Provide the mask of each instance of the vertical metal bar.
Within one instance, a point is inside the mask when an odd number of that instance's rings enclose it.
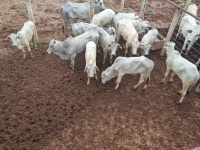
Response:
[[[170,41],[172,35],[174,31],[176,25],[178,21],[179,15],[180,17],[181,10],[178,8],[177,8],[172,20],[169,30],[167,34],[167,36],[165,40],[165,42],[163,46],[164,47],[165,44],[169,41]],[[165,52],[164,48],[162,48],[160,55],[162,56],[166,53]]]
[[[142,3],[139,16],[141,16],[139,17],[143,19],[144,18],[143,14],[145,13],[143,13],[145,5],[145,0],[142,0]]]
[[[145,11],[147,6],[148,0],[146,0],[145,3],[143,12],[142,16],[144,17],[141,19],[145,19],[144,18]]]
[[[94,0],[90,0],[90,21],[91,21],[94,15]]]
[[[125,0],[121,0],[121,8],[119,9],[123,9],[124,7]]]
[[[25,2],[27,7],[29,18],[29,20],[33,21],[34,25],[35,38],[36,42],[40,41],[38,40],[38,36],[36,28],[34,19],[33,15],[32,8],[30,1],[31,0],[25,0]]]

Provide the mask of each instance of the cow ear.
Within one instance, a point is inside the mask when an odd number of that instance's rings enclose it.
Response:
[[[87,68],[88,70],[87,65],[84,70],[84,72],[87,72]]]
[[[99,70],[99,69],[96,65],[95,67],[98,72]]]
[[[122,49],[122,46],[121,45],[117,43],[117,44],[120,49]]]
[[[10,39],[10,37],[9,35],[6,39],[6,40]]]
[[[192,33],[192,30],[187,30],[188,33]]]

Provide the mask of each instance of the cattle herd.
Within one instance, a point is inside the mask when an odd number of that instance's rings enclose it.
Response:
[[[47,51],[49,54],[53,53],[57,55],[62,59],[67,60],[71,59],[71,65],[72,73],[74,72],[75,58],[77,54],[85,51],[85,62],[86,60],[85,70],[83,69],[87,74],[87,84],[90,84],[90,77],[94,77],[98,80],[97,71],[99,70],[96,64],[96,56],[103,51],[103,56],[102,65],[105,65],[105,61],[108,55],[109,57],[111,66],[101,73],[102,84],[117,76],[115,89],[117,90],[122,77],[126,74],[140,74],[139,82],[134,87],[134,89],[143,83],[145,84],[143,89],[146,89],[150,79],[150,75],[154,67],[154,62],[146,57],[149,55],[150,49],[153,49],[153,44],[158,38],[158,30],[150,25],[148,21],[143,20],[133,12],[134,13],[116,13],[111,9],[106,9],[104,6],[103,0],[94,0],[94,15],[90,23],[88,23],[90,19],[90,1],[88,0],[85,3],[79,3],[67,2],[60,7],[60,12],[62,20],[62,24],[63,32],[71,29],[73,34],[63,41],[59,41],[54,39],[51,40]],[[172,42],[167,42],[164,46],[167,57],[166,62],[167,68],[164,77],[161,81],[163,84],[171,71],[171,77],[169,82],[173,82],[173,76],[176,75],[181,79],[183,86],[180,92],[182,95],[178,103],[182,103],[185,96],[193,86],[197,83],[200,78],[200,73],[197,68],[200,62],[200,58],[196,65],[190,62],[181,56],[181,54],[186,48],[186,55],[196,40],[197,40],[200,33],[200,26],[196,20],[192,16],[185,14],[181,21],[178,32],[176,37],[178,38],[181,33],[185,39],[181,53],[176,50],[174,48],[176,43]],[[23,51],[23,57],[25,60],[25,47],[27,47],[32,57],[33,57],[29,44],[32,39],[35,47],[36,47],[36,43],[34,41],[34,23],[31,21],[27,21],[24,25],[22,29],[15,34],[11,34],[7,37],[12,40],[13,46],[16,46]],[[114,64],[112,57],[116,55],[117,48],[125,49],[124,57],[120,56],[115,59]],[[188,11],[197,16],[198,7],[195,4],[188,6]],[[87,22],[80,22],[74,23],[71,27],[71,20],[75,18],[83,19]],[[124,42],[121,46],[118,42],[122,38]],[[200,93],[200,84],[195,91]]]

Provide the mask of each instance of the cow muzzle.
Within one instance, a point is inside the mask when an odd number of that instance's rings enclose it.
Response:
[[[50,54],[51,54],[51,52],[48,48],[47,53]]]

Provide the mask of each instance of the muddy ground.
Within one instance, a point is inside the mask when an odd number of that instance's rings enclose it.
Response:
[[[20,30],[27,18],[26,8],[22,1],[18,0],[9,0],[11,1],[0,2],[0,50],[2,58],[0,60],[0,122],[0,150],[89,150],[170,150],[188,150],[200,146],[200,94],[194,93],[194,87],[181,105],[176,105],[181,96],[177,93],[181,88],[181,82],[176,76],[174,83],[161,84],[160,81],[166,69],[165,62],[165,57],[160,57],[160,51],[152,51],[150,57],[155,63],[155,67],[151,75],[151,79],[147,90],[143,91],[141,86],[137,89],[133,91],[133,87],[138,81],[140,76],[125,75],[117,91],[114,90],[115,84],[113,79],[104,85],[99,81],[92,79],[90,85],[86,85],[87,80],[84,72],[85,62],[83,53],[77,56],[74,75],[70,73],[69,62],[62,60],[53,54],[50,55],[46,52],[48,47],[48,42],[53,38],[64,41],[65,37],[61,31],[60,17],[58,13],[58,7],[66,1],[61,0],[56,2],[53,0],[36,0],[32,1],[32,5],[40,41],[38,44],[38,49],[33,50],[34,58],[33,60],[27,52],[27,58],[23,60],[21,51],[15,49],[11,46],[11,42],[5,39],[9,34]],[[102,55],[97,55],[97,65],[99,68],[98,76],[100,79],[101,72],[109,66],[108,59],[106,67],[102,66]],[[116,56],[123,55],[124,51],[119,49]],[[152,20],[155,24],[162,25],[156,20]],[[159,13],[165,14],[165,9]],[[170,10],[170,5],[165,4]],[[163,1],[158,5],[161,7]],[[126,3],[131,5],[131,1]]]

